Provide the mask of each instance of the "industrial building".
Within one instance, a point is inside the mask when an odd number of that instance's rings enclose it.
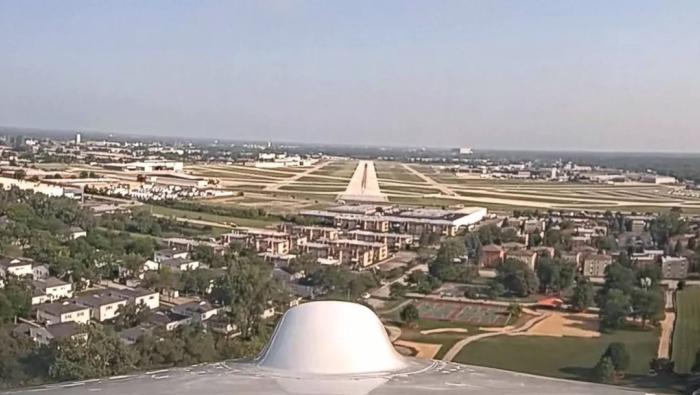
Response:
[[[147,161],[119,163],[107,163],[100,165],[106,170],[112,170],[130,172],[143,172],[147,173],[159,171],[165,171],[182,172],[184,168],[183,162],[178,161],[156,160],[149,160]]]

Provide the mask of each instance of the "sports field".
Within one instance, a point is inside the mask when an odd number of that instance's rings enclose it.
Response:
[[[677,308],[677,314],[673,337],[672,350],[672,359],[675,363],[675,371],[678,373],[689,373],[694,363],[695,356],[696,352],[700,351],[700,287],[688,287],[681,291],[677,292],[676,298]]]
[[[415,303],[421,318],[433,320],[459,322],[477,326],[504,326],[508,324],[509,316],[505,307],[462,303],[426,300],[422,300]]]

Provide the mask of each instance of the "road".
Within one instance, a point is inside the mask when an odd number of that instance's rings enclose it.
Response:
[[[452,196],[459,196],[458,194],[443,184],[437,182],[431,178],[416,170],[410,166],[406,164],[401,165],[409,172],[413,174],[418,177],[426,183],[432,187],[439,190],[443,195]]]
[[[406,278],[413,272],[417,270],[421,270],[427,273],[428,269],[427,265],[423,264],[424,265],[417,265],[409,269],[400,277],[394,280],[387,283],[371,292],[372,296],[380,298],[390,298],[390,288],[391,284],[398,282],[405,284],[406,282]]]
[[[228,228],[232,229],[235,227],[230,225],[219,222],[209,221],[197,219],[192,219],[184,217],[173,217],[176,221],[192,223],[192,224],[205,225],[222,228]],[[161,214],[153,213],[151,215],[155,217],[168,218],[172,218],[172,216],[165,215]]]

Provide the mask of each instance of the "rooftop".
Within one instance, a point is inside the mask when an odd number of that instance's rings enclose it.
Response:
[[[98,307],[106,305],[125,301],[125,297],[111,294],[105,291],[100,291],[95,293],[85,294],[74,298],[75,302],[81,305],[92,307]]]
[[[47,304],[42,304],[37,306],[37,310],[41,311],[54,316],[58,316],[64,314],[80,311],[89,309],[88,307],[80,305],[66,301],[62,302],[59,302]]]

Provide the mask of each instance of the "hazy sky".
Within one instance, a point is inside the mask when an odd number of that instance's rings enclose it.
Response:
[[[700,151],[700,1],[590,1],[538,1],[356,0],[284,1],[136,1],[0,0],[0,125],[43,128],[84,129],[122,133],[307,142],[543,149],[604,149]]]

